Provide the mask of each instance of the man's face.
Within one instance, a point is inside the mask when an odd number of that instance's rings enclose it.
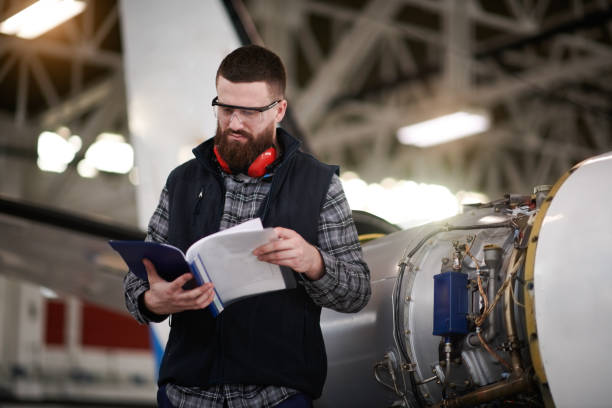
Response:
[[[222,157],[234,172],[245,172],[257,156],[276,143],[276,125],[282,118],[286,109],[286,101],[284,100],[273,108],[263,112],[244,111],[219,108],[217,116],[217,129],[214,141]],[[268,85],[264,82],[238,83],[233,83],[220,76],[217,81],[217,90],[219,103],[230,105],[248,107],[264,107],[280,98],[270,93]]]

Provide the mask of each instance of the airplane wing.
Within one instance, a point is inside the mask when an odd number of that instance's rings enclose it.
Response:
[[[135,228],[117,225],[62,211],[0,197],[0,273],[18,279],[29,281],[62,293],[74,295],[84,300],[121,313],[127,313],[123,299],[122,281],[127,269],[122,260],[108,244],[108,239],[144,239],[145,233]]]

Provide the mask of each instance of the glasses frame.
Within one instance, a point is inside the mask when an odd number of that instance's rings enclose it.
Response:
[[[231,109],[238,110],[243,110],[260,112],[264,112],[271,109],[275,106],[282,101],[282,99],[274,101],[266,106],[260,107],[249,107],[234,105],[225,104],[218,102],[218,96],[215,96],[212,101],[211,106],[218,106]]]

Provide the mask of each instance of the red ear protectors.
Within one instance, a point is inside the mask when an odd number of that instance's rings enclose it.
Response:
[[[229,166],[225,161],[219,154],[217,146],[215,145],[213,149],[214,153],[219,164],[223,171],[229,174],[231,174],[231,170]]]
[[[248,169],[247,173],[250,177],[257,178],[262,177],[266,172],[266,167],[273,163],[276,159],[277,156],[275,147],[270,147],[260,154],[251,164]],[[231,175],[231,170],[227,162],[223,159],[218,151],[216,144],[213,150],[219,164],[223,171]]]
[[[250,165],[248,170],[248,174],[250,177],[257,178],[261,177],[265,175],[267,166],[271,165],[276,159],[276,150],[274,147],[270,147],[260,154]]]

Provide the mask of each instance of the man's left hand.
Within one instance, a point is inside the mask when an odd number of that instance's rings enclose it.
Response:
[[[322,258],[317,248],[308,243],[301,235],[294,231],[286,228],[277,227],[275,230],[279,239],[260,246],[253,251],[253,254],[257,256],[259,260],[275,264],[289,267],[298,273],[302,273],[312,280],[316,280],[322,277],[324,273],[324,266]]]

